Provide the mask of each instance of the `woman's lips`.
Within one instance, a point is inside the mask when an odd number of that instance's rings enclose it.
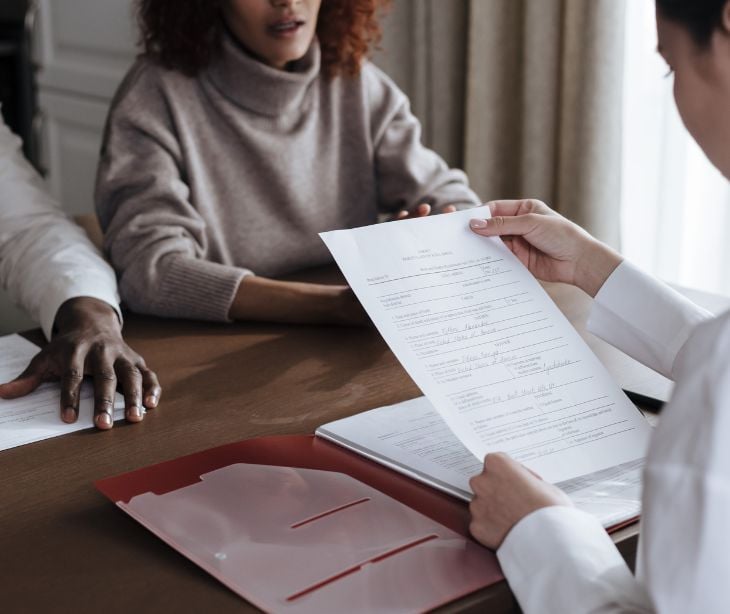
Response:
[[[298,33],[305,24],[304,20],[293,18],[291,19],[281,20],[269,26],[268,31],[274,36],[278,38],[286,38],[294,36]]]

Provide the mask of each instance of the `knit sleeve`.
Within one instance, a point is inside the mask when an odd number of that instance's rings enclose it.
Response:
[[[240,282],[249,271],[206,259],[207,245],[205,222],[190,199],[190,188],[186,182],[183,161],[183,149],[176,135],[171,114],[153,71],[141,63],[133,68],[113,101],[105,132],[97,178],[95,201],[98,215],[105,234],[104,246],[110,260],[118,274],[121,297],[133,311],[161,316],[220,321],[228,321],[228,314]]]
[[[379,206],[382,212],[395,212],[402,209],[411,209],[422,203],[428,203],[438,210],[447,205],[454,205],[461,209],[482,204],[479,198],[470,188],[464,171],[450,168],[438,154],[421,143],[421,124],[410,110],[409,100],[388,77],[373,65],[368,63],[363,68],[370,110]]]

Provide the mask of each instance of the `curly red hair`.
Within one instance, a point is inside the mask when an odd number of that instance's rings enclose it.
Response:
[[[317,24],[317,35],[320,42],[322,57],[322,66],[325,73],[329,75],[340,73],[353,76],[358,74],[363,60],[368,56],[370,49],[380,41],[381,34],[378,12],[390,5],[390,0],[323,0]]]
[[[140,29],[140,43],[146,55],[166,67],[194,76],[209,64],[220,50],[223,25],[221,10],[223,0],[137,0],[136,7],[137,18]],[[340,74],[354,76],[358,74],[363,61],[380,38],[379,12],[390,4],[390,0],[322,0],[316,31],[322,54],[322,71],[328,78]]]

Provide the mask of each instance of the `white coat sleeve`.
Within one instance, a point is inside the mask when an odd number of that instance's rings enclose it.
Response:
[[[47,338],[50,338],[56,313],[65,301],[78,297],[91,297],[104,301],[117,311],[121,320],[115,273],[88,239],[84,231],[65,216],[47,191],[41,178],[21,154],[21,141],[0,120],[0,284],[20,306],[39,322]]]
[[[676,385],[670,402],[664,407],[649,450],[644,480],[643,522],[636,575],[646,587],[658,612],[671,614],[698,613],[726,614],[730,607],[730,448],[730,312],[698,327],[675,361]]]
[[[597,519],[573,507],[546,507],[525,517],[512,528],[497,553],[508,583],[526,614],[655,612],[663,614],[726,613],[730,602],[730,532],[727,527],[730,516],[730,400],[730,313],[697,327],[675,360],[677,382],[672,399],[665,407],[650,446],[644,479],[642,522],[636,578],[631,573]]]
[[[563,614],[567,612],[579,614],[623,614],[636,612],[647,613],[653,611],[645,591],[634,577],[606,532],[596,518],[573,507],[555,506],[540,509],[525,517],[513,527],[496,554],[511,588],[524,614]]]
[[[669,378],[674,379],[674,363],[677,355],[697,324],[709,319],[712,315],[657,279],[643,272],[628,261],[624,261],[612,274],[597,293],[587,324],[588,330],[642,363]]]
[[[598,292],[588,329],[641,361],[678,381],[672,399],[665,407],[648,454],[643,497],[643,522],[636,577],[632,575],[598,520],[574,507],[545,507],[520,520],[507,535],[497,554],[511,588],[526,614],[659,612],[677,614],[688,612],[725,612],[730,595],[726,580],[730,563],[727,519],[730,514],[730,449],[727,445],[730,422],[727,399],[730,395],[730,370],[726,356],[730,355],[730,317],[725,317],[697,326],[711,318],[710,314],[628,263],[621,264]]]

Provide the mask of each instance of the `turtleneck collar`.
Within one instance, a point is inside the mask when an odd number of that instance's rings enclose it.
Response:
[[[273,68],[258,60],[245,51],[232,34],[225,32],[223,36],[222,51],[206,70],[208,77],[221,93],[238,105],[246,109],[265,116],[278,116],[297,109],[302,105],[311,85],[320,74],[320,50],[318,42],[315,38],[305,56],[296,62],[295,70],[290,72]]]

